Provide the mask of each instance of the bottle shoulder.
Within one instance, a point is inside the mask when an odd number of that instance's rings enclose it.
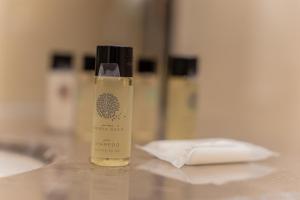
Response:
[[[122,83],[120,84],[131,86],[133,85],[133,77],[103,77],[95,76],[95,84],[117,84]]]

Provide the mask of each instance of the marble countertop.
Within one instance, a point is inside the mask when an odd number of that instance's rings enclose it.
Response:
[[[158,200],[201,199],[244,200],[253,199],[257,200],[270,199],[291,200],[300,198],[300,147],[297,143],[298,135],[291,136],[289,142],[281,142],[280,138],[274,138],[272,143],[266,137],[259,140],[261,144],[281,153],[280,157],[270,159],[262,162],[224,165],[185,167],[178,169],[162,161],[156,159],[134,148],[130,167],[98,167],[89,163],[89,144],[74,139],[69,135],[46,134],[36,129],[20,135],[19,130],[7,132],[1,131],[0,141],[6,143],[18,143],[32,145],[41,144],[50,149],[43,153],[53,158],[46,166],[36,170],[12,176],[0,178],[0,198],[7,200],[27,199],[34,200],[80,200],[84,199],[95,200],[101,199],[108,200]]]

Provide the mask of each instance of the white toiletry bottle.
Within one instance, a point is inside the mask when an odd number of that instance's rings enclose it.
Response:
[[[75,102],[76,96],[75,92],[76,88],[76,83],[75,76],[73,70],[72,60],[72,56],[67,54],[55,54],[52,58],[52,64],[47,76],[46,101],[46,122],[48,129],[52,132],[69,132],[73,131],[74,127],[75,111]]]

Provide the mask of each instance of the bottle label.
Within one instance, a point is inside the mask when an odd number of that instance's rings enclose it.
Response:
[[[109,78],[107,77],[96,80],[94,120],[93,132],[94,132],[93,136],[92,151],[93,156],[100,159],[107,158],[129,158],[130,152],[131,143],[132,103],[133,90],[132,85],[130,85],[127,78]]]

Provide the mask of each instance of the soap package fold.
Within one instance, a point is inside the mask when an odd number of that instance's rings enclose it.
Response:
[[[158,158],[162,160],[166,161],[170,163],[174,166],[178,168],[182,167],[184,165],[219,164],[226,163],[247,162],[263,160],[273,156],[276,156],[277,154],[263,147],[248,143],[230,139],[216,138],[210,139],[184,140],[166,140],[154,141],[146,145],[137,147]]]

